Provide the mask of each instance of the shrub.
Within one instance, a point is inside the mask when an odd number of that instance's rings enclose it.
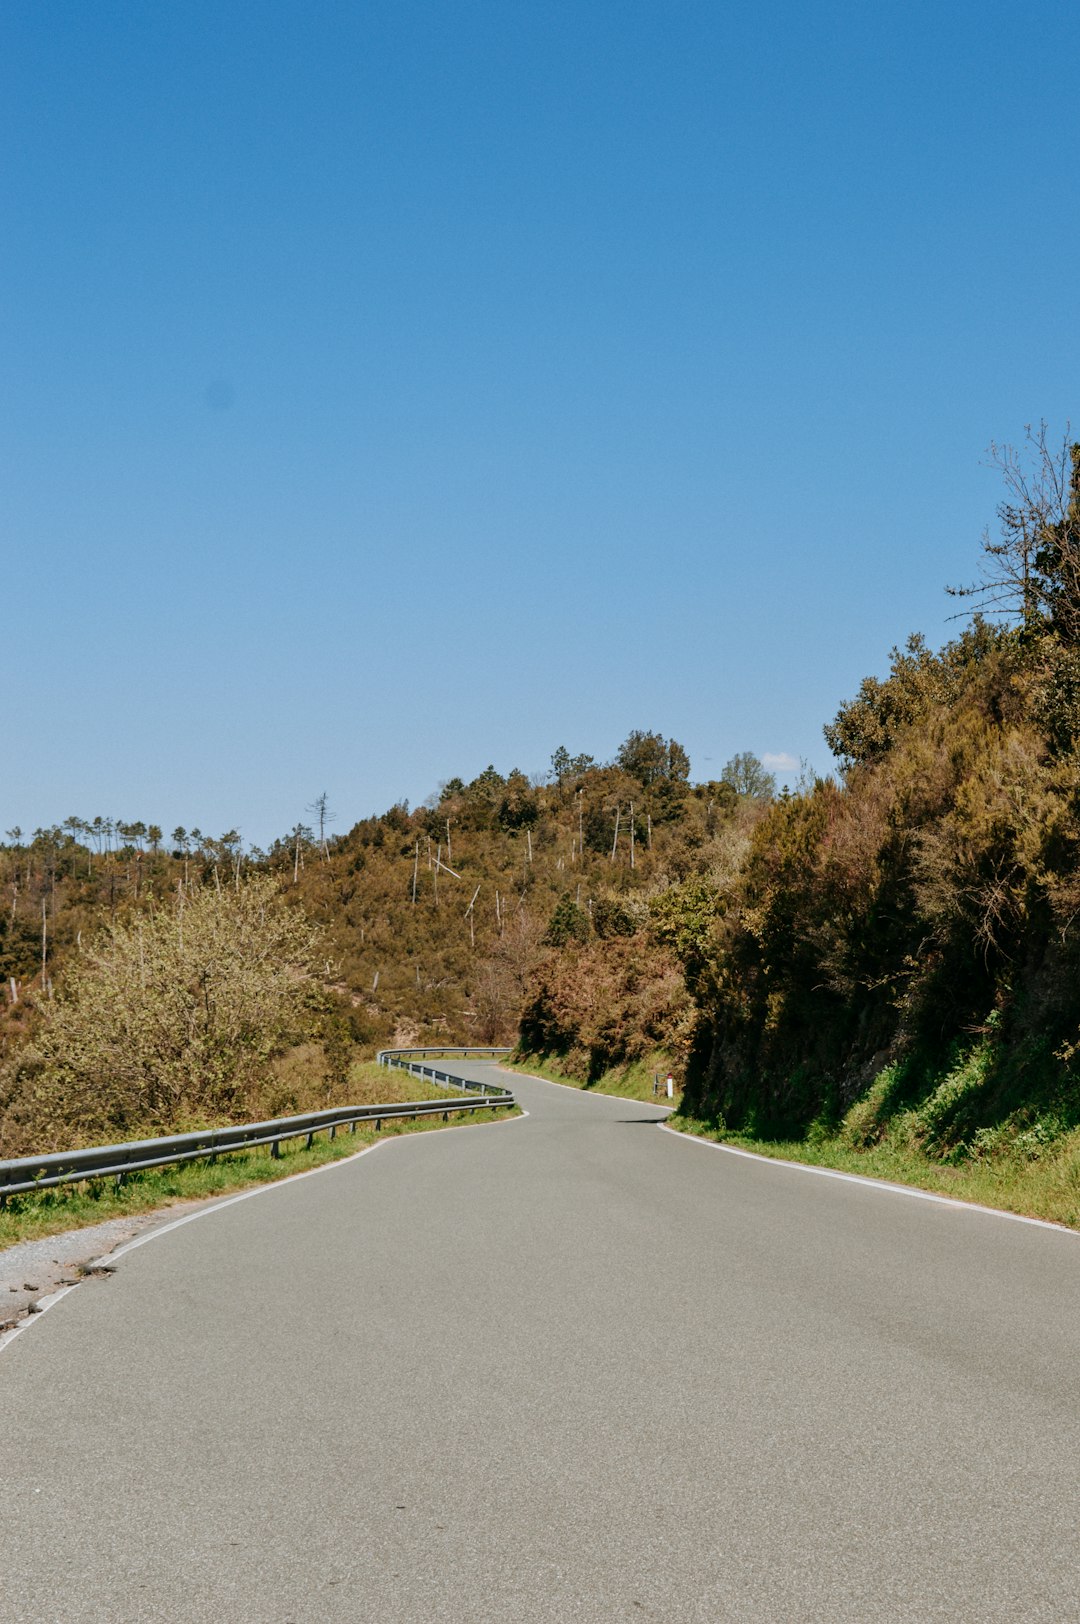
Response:
[[[274,881],[260,876],[237,888],[183,890],[174,904],[114,925],[70,964],[60,996],[52,1004],[36,1040],[11,1063],[0,1100],[6,1099],[0,1130],[7,1145],[32,1133],[34,1149],[123,1134],[174,1130],[188,1123],[235,1114],[268,1077],[271,1059],[310,1021],[316,933],[299,909],[283,904]]]

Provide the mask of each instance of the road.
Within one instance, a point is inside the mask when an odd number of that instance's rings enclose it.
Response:
[[[0,1353],[0,1617],[4,1624],[339,1624],[529,1624],[533,1621],[972,1621],[1080,1619],[1080,1237],[728,1154],[660,1130],[658,1109],[515,1078],[528,1118],[395,1139],[361,1157],[218,1208],[125,1254],[111,1279],[82,1284]]]

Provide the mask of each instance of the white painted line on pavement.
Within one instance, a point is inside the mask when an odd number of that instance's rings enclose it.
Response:
[[[706,1148],[749,1159],[761,1164],[788,1169],[855,1184],[881,1192],[896,1194],[947,1206],[970,1213],[975,1212],[1047,1229],[1076,1238],[1080,1237],[1080,1232],[1065,1225],[942,1195],[913,1186],[899,1184],[881,1179],[763,1155],[741,1148],[717,1142],[658,1123],[660,1129],[678,1139]]]
[[[655,1124],[662,1130],[681,1140],[767,1164],[861,1185],[879,1191],[897,1194],[948,1206],[963,1211],[980,1213],[1050,1230],[1077,1238],[1080,1231],[1065,1225],[949,1197],[915,1187],[876,1178],[763,1155],[738,1147],[727,1145],[670,1127],[659,1118]],[[581,1095],[602,1097],[630,1104],[644,1105],[671,1116],[676,1108],[588,1089],[500,1066],[499,1070],[510,1076],[524,1077]]]
[[[0,1351],[22,1333],[61,1299],[75,1288],[75,1283],[61,1287],[56,1291],[38,1299],[34,1311],[0,1335]]]
[[[632,1096],[620,1096],[591,1088],[587,1088],[504,1067],[498,1067],[505,1075],[522,1077],[567,1090],[571,1094],[587,1097],[599,1097],[617,1101],[624,1104],[644,1105],[649,1108],[672,1114],[676,1108],[648,1100],[640,1100]]]
[[[365,1147],[353,1155],[309,1169],[225,1198],[209,1206],[163,1225],[133,1239],[96,1261],[104,1265],[112,1262],[142,1245],[186,1224],[236,1203],[279,1189],[287,1185],[349,1164],[372,1152],[399,1141],[428,1136],[460,1126],[461,1124],[448,1125],[444,1128],[428,1129],[421,1135],[397,1134]],[[520,1118],[510,1117],[498,1122],[471,1126],[501,1126]],[[521,1116],[527,1116],[528,1112],[522,1111]]]
[[[142,1245],[198,1219],[211,1215],[239,1202],[278,1190],[294,1182],[346,1166],[372,1152],[394,1143],[423,1139],[444,1131],[455,1131],[462,1126],[478,1128],[503,1126],[527,1117],[531,1114],[519,1105],[519,1114],[490,1123],[472,1124],[450,1124],[442,1128],[426,1130],[419,1134],[394,1134],[351,1155],[215,1201],[133,1239],[86,1265],[86,1269],[109,1268],[120,1258]],[[40,1299],[36,1310],[0,1337],[0,1351],[31,1326],[51,1307],[76,1287],[73,1283]]]

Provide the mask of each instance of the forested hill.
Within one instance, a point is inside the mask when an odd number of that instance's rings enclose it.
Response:
[[[347,992],[366,1036],[401,1042],[512,1042],[539,966],[574,946],[606,944],[595,965],[636,954],[639,988],[650,987],[648,1010],[608,1010],[613,1045],[618,1030],[632,1047],[669,1040],[684,1029],[688,1002],[674,958],[645,931],[653,899],[695,875],[717,882],[738,865],[752,825],[775,790],[772,778],[749,753],[733,758],[718,781],[692,785],[689,760],[680,744],[657,733],[634,731],[607,766],[559,748],[543,781],[489,767],[469,783],[454,778],[425,806],[410,813],[403,805],[356,825],[346,836],[325,846],[303,831],[275,847],[266,861],[325,928],[343,992]]]
[[[0,969],[7,985],[0,1064],[0,1132],[9,1144],[42,1128],[41,1099],[52,1099],[50,1133],[64,1133],[64,1101],[104,1062],[69,1010],[111,997],[112,1069],[124,1079],[113,1119],[125,1124],[167,1059],[191,1051],[187,1074],[217,1078],[211,1105],[225,1115],[254,1107],[260,1084],[291,1055],[342,1087],[349,1056],[385,1043],[518,1042],[584,1080],[655,1053],[686,1082],[685,1105],[699,1117],[754,1135],[839,1136],[855,1149],[896,1140],[942,1159],[1059,1156],[1061,1181],[1080,1192],[1080,446],[1051,448],[1044,434],[1000,459],[1007,486],[998,537],[986,540],[980,583],[963,591],[976,615],[938,652],[916,636],[894,652],[885,678],[868,678],[825,729],[838,772],[780,792],[752,755],[736,756],[716,782],[694,784],[685,750],[663,734],[635,730],[606,765],[559,748],[541,781],[489,768],[470,781],[451,780],[422,808],[395,807],[334,837],[328,802],[265,853],[242,855],[235,834],[216,840],[101,820],[10,837],[0,852]],[[258,882],[279,912],[302,919],[308,935],[280,926],[280,941],[294,943],[287,986],[307,990],[279,1020],[214,1036],[231,998],[210,991],[244,888]],[[184,993],[181,1035],[147,1005],[149,947],[197,896],[205,896],[207,955],[193,964],[190,939],[160,947]],[[154,1121],[211,1108],[181,1088]],[[254,987],[250,1007],[269,1007]]]
[[[693,877],[716,886],[737,869],[753,826],[776,789],[772,778],[750,753],[732,759],[717,782],[691,784],[689,758],[677,741],[634,730],[608,765],[559,747],[541,781],[490,767],[469,782],[453,779],[419,809],[398,805],[335,836],[327,798],[315,801],[310,826],[298,825],[268,851],[244,854],[234,831],[218,839],[178,828],[168,840],[157,826],[106,818],[75,819],[25,838],[16,829],[0,849],[0,970],[4,984],[0,1094],[0,1130],[5,1120],[7,1146],[45,1128],[38,1110],[39,1031],[55,1032],[74,978],[82,1004],[115,996],[87,982],[87,960],[101,960],[101,944],[157,926],[206,892],[219,900],[218,943],[231,929],[230,901],[260,876],[273,881],[278,907],[300,910],[316,933],[296,976],[309,984],[309,996],[258,1061],[267,1075],[291,1046],[320,1072],[344,1074],[343,1056],[391,1043],[512,1042],[537,974],[567,963],[566,997],[580,1002],[577,1042],[601,1054],[638,1055],[654,1047],[687,1053],[692,1008],[676,958],[647,930],[654,899]],[[197,987],[218,973],[212,963],[191,961],[191,931],[186,958],[173,972],[189,989],[188,1023],[196,1022]],[[224,1085],[214,1097],[225,1115],[260,1107],[256,1064],[239,1092]],[[135,1065],[148,1074],[171,1052],[165,1038]],[[66,1089],[90,1061],[75,1055]],[[124,1084],[125,1111],[133,1110],[139,1089]],[[160,1026],[160,1012],[143,1009],[138,1021]],[[213,1071],[225,1064],[215,1050],[202,1063]],[[64,1091],[58,1084],[49,1091],[54,1115]],[[49,1138],[63,1137],[63,1121],[49,1121]],[[184,1093],[196,1115],[205,1099]],[[151,1120],[163,1127],[162,1105]]]

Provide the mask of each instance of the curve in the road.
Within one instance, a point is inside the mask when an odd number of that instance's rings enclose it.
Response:
[[[884,1199],[865,1183],[800,1177],[753,1157],[690,1154],[676,1134],[650,1132],[666,1111],[514,1077],[530,1118],[515,1128],[403,1136],[394,1155],[333,1164],[333,1177],[286,1180],[271,1201],[238,1201],[128,1253],[110,1281],[85,1284],[2,1359],[5,1494],[0,1500],[2,1624],[235,1621],[239,1624],[530,1624],[651,1618],[684,1624],[1062,1622],[1075,1616],[1080,1584],[1080,1253],[1072,1233],[1010,1222],[966,1206]]]
[[[103,1267],[111,1270],[122,1258],[133,1250],[197,1220],[211,1216],[234,1204],[267,1194],[296,1180],[310,1178],[350,1164],[373,1152],[396,1142],[401,1136],[392,1135],[357,1150],[353,1155],[290,1175],[266,1184],[208,1202],[178,1218],[164,1222],[120,1245],[86,1265],[88,1271]],[[37,1299],[33,1312],[0,1336],[0,1353],[12,1341],[40,1322],[41,1316],[77,1287],[75,1282]],[[501,1126],[528,1118],[529,1112],[519,1107],[519,1113],[498,1122],[472,1124],[477,1127]],[[427,1128],[428,1133],[453,1131],[448,1129]]]

